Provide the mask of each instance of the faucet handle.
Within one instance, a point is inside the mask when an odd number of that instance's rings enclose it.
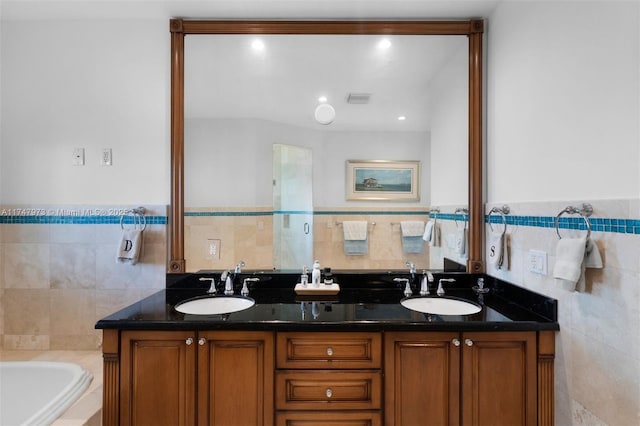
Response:
[[[397,282],[404,282],[405,284],[404,294],[406,297],[410,297],[413,293],[410,287],[409,279],[405,278],[394,278],[394,281]]]
[[[215,279],[215,278],[206,277],[202,277],[198,279],[201,281],[210,281],[210,287],[208,291],[206,292],[209,294],[216,294]]]
[[[452,278],[440,278],[438,282],[438,287],[436,293],[438,296],[442,296],[445,295],[445,291],[441,284],[444,282],[455,282],[456,280]]]
[[[247,296],[249,295],[249,291],[247,283],[250,282],[255,282],[259,281],[259,278],[255,277],[257,278],[245,278],[243,282],[243,286],[241,290],[241,295],[246,297]]]

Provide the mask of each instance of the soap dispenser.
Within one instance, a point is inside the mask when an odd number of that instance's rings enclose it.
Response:
[[[320,281],[321,281],[321,277],[320,264],[318,260],[315,260],[313,264],[312,277],[312,283],[313,287],[319,287]]]

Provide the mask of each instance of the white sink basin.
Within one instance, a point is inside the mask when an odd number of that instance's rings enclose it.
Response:
[[[400,303],[406,308],[423,313],[441,315],[468,315],[477,313],[481,311],[482,307],[474,303],[456,299],[441,297],[421,297],[417,298],[411,298],[403,299]]]
[[[249,308],[255,305],[255,300],[246,297],[222,296],[216,296],[214,297],[208,297],[193,299],[180,303],[175,306],[176,311],[187,314],[206,315],[227,314],[244,310]]]

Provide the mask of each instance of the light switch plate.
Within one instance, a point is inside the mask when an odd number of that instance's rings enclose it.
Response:
[[[111,166],[112,164],[112,152],[111,148],[103,148],[101,154],[100,165],[105,166]]]
[[[528,257],[528,269],[530,272],[542,275],[547,275],[547,253],[543,251],[537,250],[529,250]]]
[[[85,163],[84,148],[74,148],[72,154],[72,165],[83,166]]]

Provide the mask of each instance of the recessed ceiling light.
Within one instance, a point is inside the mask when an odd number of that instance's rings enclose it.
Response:
[[[402,121],[406,120],[406,116],[399,116],[396,118],[400,121]]]
[[[255,39],[252,43],[251,45],[253,49],[257,51],[261,51],[264,50],[265,46],[263,41],[259,39]]]
[[[377,46],[378,46],[379,49],[386,49],[390,48],[391,44],[391,42],[389,39],[385,38],[380,41]]]
[[[322,103],[326,103],[328,99],[327,98],[326,96],[321,96],[318,98],[318,102]]]

